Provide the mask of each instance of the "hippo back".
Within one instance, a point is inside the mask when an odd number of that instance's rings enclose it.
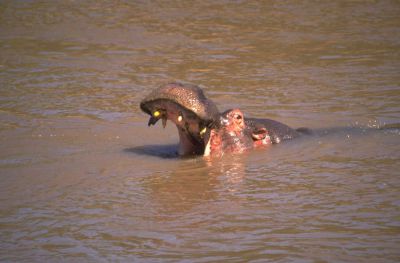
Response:
[[[292,139],[297,137],[301,134],[299,132],[284,124],[274,120],[269,119],[247,118],[245,120],[246,126],[247,126],[251,129],[256,130],[262,128],[263,128],[267,129],[268,133],[271,138],[272,143],[278,143],[284,140]]]

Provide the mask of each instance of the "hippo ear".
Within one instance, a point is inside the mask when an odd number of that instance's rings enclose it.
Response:
[[[252,132],[252,136],[253,140],[257,141],[259,140],[263,140],[268,136],[268,132],[266,128],[262,127],[259,127],[255,129]]]

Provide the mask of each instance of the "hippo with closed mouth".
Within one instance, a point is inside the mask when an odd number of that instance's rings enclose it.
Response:
[[[172,121],[177,127],[179,136],[178,155],[221,155],[228,152],[242,152],[252,148],[265,146],[297,137],[302,133],[282,123],[273,120],[267,119],[245,118],[243,113],[238,109],[233,109],[220,113],[214,102],[207,98],[201,88],[196,85],[178,82],[174,82],[161,86],[153,91],[141,101],[140,108],[146,113],[150,115],[148,126],[155,125],[160,119],[164,128],[168,120]]]

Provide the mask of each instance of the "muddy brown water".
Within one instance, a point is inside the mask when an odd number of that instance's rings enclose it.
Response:
[[[0,1],[0,261],[16,262],[400,262],[400,129],[378,130],[374,127],[400,122],[400,5],[398,1],[206,1],[197,3],[185,1]],[[272,118],[295,127],[305,126],[313,129],[338,128],[334,133],[303,138],[261,150],[209,160],[199,158],[178,158],[174,155],[177,132],[170,122],[165,130],[160,126],[146,127],[148,117],[139,110],[139,102],[152,89],[170,80],[182,80],[204,85],[207,95],[215,101],[221,110],[239,106],[247,116]]]

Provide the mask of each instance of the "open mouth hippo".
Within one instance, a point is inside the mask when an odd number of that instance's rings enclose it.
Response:
[[[204,154],[207,134],[214,126],[220,115],[216,105],[210,100],[206,98],[201,88],[195,85],[179,83],[169,83],[158,88],[152,91],[149,95],[144,98],[140,104],[140,108],[151,116],[148,123],[149,126],[154,125],[157,121],[161,119],[164,128],[168,120],[172,121],[177,126],[179,135],[179,146],[178,151],[179,155],[195,155]]]
[[[172,121],[178,127],[179,138],[178,155],[221,155],[227,152],[242,152],[249,149],[268,145],[297,137],[300,133],[286,125],[276,121],[268,119],[245,118],[243,113],[238,109],[233,109],[220,113],[214,102],[207,98],[200,87],[192,84],[185,84],[177,82],[164,85],[154,90],[140,102],[140,108],[146,113],[150,115],[148,125],[151,126],[161,119],[164,128],[168,120]]]

